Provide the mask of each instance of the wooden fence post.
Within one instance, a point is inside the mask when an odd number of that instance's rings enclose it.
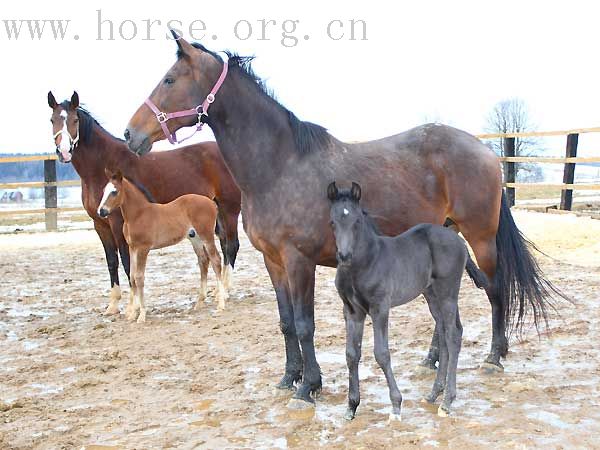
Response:
[[[505,183],[515,183],[516,177],[516,163],[512,162],[505,162],[504,171]],[[515,137],[508,137],[503,139],[504,156],[509,157],[515,157]],[[511,187],[506,187],[506,194],[509,207],[515,206],[515,188]]]
[[[567,134],[566,157],[577,157],[578,134]],[[571,189],[561,190],[561,195],[560,210],[572,210],[572,204],[573,192]],[[568,184],[574,184],[575,163],[565,163],[564,168],[563,183]]]
[[[57,229],[57,185],[50,186],[46,185],[44,188],[45,198],[45,221],[46,231],[56,231]],[[44,179],[45,183],[56,183],[57,177],[56,160],[44,160]]]

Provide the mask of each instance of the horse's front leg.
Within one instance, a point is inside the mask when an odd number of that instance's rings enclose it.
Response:
[[[346,420],[352,420],[355,416],[357,408],[360,402],[359,370],[359,364],[361,357],[361,353],[364,325],[366,315],[364,311],[353,310],[345,304],[344,309],[344,316],[346,328],[346,358],[348,369],[349,380],[348,407],[345,416]]]
[[[388,336],[389,302],[382,299],[379,304],[372,307],[370,313],[373,321],[374,343],[374,352],[376,361],[383,371],[385,375],[389,390],[389,394],[392,405],[392,412],[389,417],[390,421],[396,420],[400,420],[402,396],[398,388],[393,374],[389,349]]]
[[[104,222],[94,220],[94,227],[101,240],[105,253],[111,284],[111,288],[108,306],[103,315],[112,315],[120,313],[118,305],[121,298],[121,291],[119,282],[118,267],[118,257],[116,244],[109,226]]]
[[[286,257],[285,263],[291,295],[296,334],[300,343],[302,352],[303,372],[302,382],[295,394],[294,398],[309,402],[314,403],[312,395],[317,396],[320,392],[322,387],[321,372],[315,356],[314,339],[314,307],[315,263],[302,255],[295,252]]]
[[[286,360],[285,373],[283,377],[277,385],[278,389],[293,389],[295,383],[301,380],[302,376],[302,357],[295,328],[293,311],[289,289],[287,274],[282,266],[276,263],[266,255],[263,255],[266,267],[270,276],[275,292],[277,300],[280,318],[280,327],[285,339]]]

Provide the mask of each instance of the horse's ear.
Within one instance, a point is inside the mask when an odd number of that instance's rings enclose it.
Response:
[[[50,91],[49,91],[47,96],[48,98],[48,104],[50,108],[55,109],[58,105],[58,104],[52,92]]]
[[[122,182],[123,176],[123,175],[120,169],[113,174],[112,179],[118,182]]]
[[[360,185],[354,182],[352,182],[351,193],[352,198],[357,202],[359,202],[361,197],[361,189]]]
[[[189,43],[174,29],[169,29],[178,47],[178,56],[191,56],[195,48]]]
[[[75,110],[79,107],[79,97],[77,92],[75,91],[74,91],[70,101],[71,107],[74,111]]]
[[[335,181],[334,181],[329,184],[327,191],[328,198],[331,202],[335,201],[338,195],[338,190],[336,186]]]
[[[113,175],[111,171],[107,170],[109,169],[107,168],[106,167],[104,172],[107,179],[108,180],[110,180],[111,179]]]

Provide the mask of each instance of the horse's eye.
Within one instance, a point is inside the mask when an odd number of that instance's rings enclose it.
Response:
[[[75,124],[79,123],[79,119],[77,118],[75,118],[74,121]]]
[[[54,119],[50,119],[50,121],[53,125],[54,123]]]
[[[112,191],[110,195],[112,196],[116,196],[117,195],[117,191]]]
[[[174,83],[175,81],[174,79],[169,77],[170,78],[166,78],[164,81],[165,84],[170,85]]]

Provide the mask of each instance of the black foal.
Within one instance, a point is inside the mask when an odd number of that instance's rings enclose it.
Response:
[[[338,267],[336,277],[336,287],[344,303],[344,314],[346,325],[346,355],[349,372],[349,389],[347,419],[353,419],[360,401],[358,366],[360,361],[364,322],[367,313],[371,316],[373,322],[375,359],[384,372],[388,385],[393,410],[389,420],[400,420],[402,397],[393,375],[388,344],[388,321],[390,308],[407,303],[422,293],[426,299],[440,337],[440,364],[431,393],[425,400],[432,403],[444,392],[443,400],[438,410],[439,416],[446,416],[456,395],[456,371],[462,336],[462,329],[458,309],[458,297],[462,276],[468,257],[468,252],[462,239],[453,231],[438,225],[426,224],[417,225],[399,236],[389,237],[380,235],[373,221],[359,205],[362,190],[358,184],[352,183],[352,189],[339,191],[333,181],[328,188],[328,197],[331,202],[331,223],[336,238]],[[485,275],[473,266],[468,269],[476,284],[482,285],[487,282]]]

